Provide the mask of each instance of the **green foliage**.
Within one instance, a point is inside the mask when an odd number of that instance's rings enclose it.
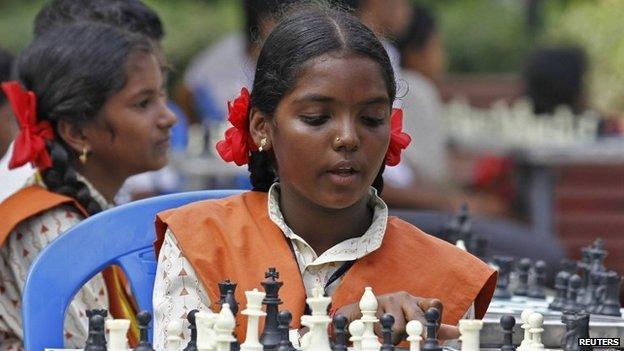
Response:
[[[519,70],[530,46],[532,41],[525,24],[524,2],[516,0],[507,1],[499,0],[423,0],[415,2],[432,8],[435,12],[448,53],[449,59],[449,72],[456,73],[508,72]]]
[[[598,1],[576,1],[559,14],[553,13],[549,20],[550,24],[545,37],[545,43],[568,43],[578,45],[584,48],[589,56],[590,70],[587,81],[592,105],[608,113],[624,113],[624,21],[624,1],[618,0],[600,0]]]

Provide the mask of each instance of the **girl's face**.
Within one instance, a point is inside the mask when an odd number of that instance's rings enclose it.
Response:
[[[281,100],[271,122],[267,124],[269,130],[268,137],[275,154],[282,191],[298,196],[324,208],[341,209],[351,206],[366,196],[382,164],[390,140],[390,116],[391,104],[384,78],[379,64],[368,58],[353,55],[341,56],[334,54],[327,54],[311,60],[305,66],[297,80],[294,89]]]
[[[87,163],[123,176],[127,176],[151,170],[157,170],[167,164],[167,155],[170,145],[170,130],[177,120],[174,114],[167,108],[163,75],[159,62],[155,56],[150,54],[135,54],[130,57],[127,67],[127,82],[123,88],[108,99],[100,112],[97,122],[92,124],[85,128],[85,134],[89,133],[89,143],[90,151]]]

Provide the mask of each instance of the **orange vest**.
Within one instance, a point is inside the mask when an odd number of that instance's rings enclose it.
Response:
[[[228,278],[238,284],[235,294],[238,303],[245,302],[244,291],[261,288],[260,284],[268,267],[276,267],[284,284],[278,294],[283,303],[280,309],[288,309],[293,314],[293,327],[299,328],[300,317],[304,313],[306,293],[297,263],[281,230],[269,218],[267,206],[267,192],[247,192],[223,199],[202,201],[160,213],[156,222],[157,237],[155,245],[157,256],[167,227],[171,229],[182,251],[194,269],[213,304],[212,309],[216,311],[219,298],[218,282]],[[477,258],[446,242],[426,234],[410,224],[395,217],[390,217],[382,244],[378,249],[357,260],[342,278],[332,297],[332,308],[336,309],[347,304],[359,302],[366,286],[370,286],[377,295],[400,291],[406,291],[414,296],[439,298],[444,306],[443,323],[456,325],[474,301],[477,318],[482,318],[493,294],[496,282],[496,272]],[[246,335],[246,318],[238,313],[236,334],[240,337]]]
[[[4,244],[12,230],[21,222],[33,216],[58,206],[65,205],[70,205],[85,217],[89,216],[87,212],[75,199],[49,191],[41,186],[33,185],[21,189],[0,203],[0,215],[3,219],[0,223],[0,248]],[[102,272],[109,298],[109,311],[112,317],[132,320],[132,326],[129,331],[128,336],[131,345],[137,345],[139,336],[138,325],[136,321],[136,304],[126,289],[127,281],[123,272],[119,267],[113,266],[106,269]]]

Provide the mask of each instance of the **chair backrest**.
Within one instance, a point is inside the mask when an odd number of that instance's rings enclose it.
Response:
[[[240,190],[209,190],[166,195],[130,203],[100,213],[85,220],[66,232],[44,249],[31,266],[23,293],[22,308],[25,349],[39,351],[45,348],[63,348],[63,325],[65,312],[73,297],[88,280],[108,266],[117,265],[123,269],[132,286],[132,290],[140,309],[152,312],[152,294],[156,270],[156,260],[152,246],[155,236],[154,224],[155,216],[158,212],[200,200],[221,198],[240,193]]]

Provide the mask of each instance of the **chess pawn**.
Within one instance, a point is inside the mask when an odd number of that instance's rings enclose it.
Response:
[[[578,290],[581,286],[582,282],[580,277],[576,274],[569,278],[568,287],[567,298],[562,311],[572,312],[570,313],[575,312],[579,310],[577,303]]]
[[[189,324],[188,329],[189,327],[190,333],[190,339],[183,351],[197,351],[197,334],[196,321],[195,316],[198,311],[197,309],[193,309],[187,313],[187,320]]]
[[[259,318],[267,315],[262,309],[262,301],[265,297],[266,294],[255,289],[251,291],[245,291],[247,302],[246,309],[240,313],[248,317],[247,328],[245,342],[239,346],[242,351],[262,351],[263,347],[259,340]]]
[[[515,291],[513,295],[520,296],[527,296],[528,292],[528,285],[529,271],[531,267],[531,260],[528,258],[522,258],[518,264],[518,286]]]
[[[182,347],[183,338],[181,337],[182,333],[183,325],[181,319],[173,319],[168,323],[167,328],[167,333],[165,349],[170,350],[180,350]]]
[[[349,340],[352,344],[353,348],[353,351],[362,351],[362,341],[365,330],[365,327],[362,321],[358,319],[351,322],[348,327],[349,333],[351,336]]]
[[[295,350],[289,339],[289,334],[290,324],[292,320],[292,316],[290,312],[286,310],[279,312],[278,317],[278,323],[279,323],[278,327],[281,332],[281,339],[277,351],[295,351]]]
[[[494,294],[494,298],[501,299],[511,299],[511,294],[509,290],[509,287],[511,268],[513,262],[513,258],[504,256],[495,256],[494,259],[496,266],[497,264],[499,274]]]
[[[137,321],[139,326],[140,334],[140,340],[138,346],[133,351],[154,351],[151,344],[149,343],[148,336],[148,332],[149,324],[152,318],[151,314],[146,311],[142,311],[137,314]]]
[[[208,351],[213,350],[216,345],[215,340],[216,335],[214,331],[214,325],[219,314],[214,313],[211,311],[200,311],[195,314],[195,324],[197,335],[196,343],[198,351]]]
[[[500,320],[500,324],[503,331],[503,342],[502,346],[500,350],[503,351],[515,351],[516,349],[513,344],[513,329],[516,322],[514,317],[510,315],[503,315]]]
[[[558,311],[562,310],[566,300],[567,291],[569,278],[570,278],[570,273],[564,270],[559,272],[555,278],[555,282],[556,296],[549,306],[548,308],[552,310]]]
[[[530,331],[529,318],[532,313],[533,315],[533,310],[529,309],[526,309],[521,312],[521,319],[523,323],[520,328],[524,330],[524,335],[520,345],[517,349],[519,351],[530,351],[530,347],[532,342]]]
[[[439,310],[431,306],[425,313],[426,325],[427,334],[422,350],[425,351],[442,351],[442,348],[439,346],[437,338],[437,329],[439,321],[440,315]]]
[[[362,314],[361,320],[364,325],[364,333],[362,336],[362,351],[377,351],[380,349],[381,345],[374,331],[374,324],[379,321],[376,315],[378,304],[377,300],[373,292],[371,287],[365,287],[365,291],[359,303],[359,307]]]
[[[528,293],[528,297],[540,299],[545,299],[544,287],[546,278],[545,274],[546,266],[545,261],[539,260],[535,263],[534,270],[535,277],[534,284]]]
[[[236,325],[234,316],[230,308],[229,304],[224,303],[215,323],[214,329],[216,333],[216,345],[217,343],[216,351],[230,351],[231,343],[236,340],[232,334]]]
[[[459,326],[461,346],[461,351],[480,351],[480,331],[483,325],[483,320],[475,320],[463,319],[459,321]]]
[[[387,314],[382,315],[380,319],[380,323],[382,327],[381,330],[383,338],[383,343],[379,351],[394,351],[395,349],[392,342],[392,327],[395,321],[394,317],[390,314],[386,313]]]
[[[126,335],[130,325],[130,320],[126,319],[108,319],[105,323],[106,328],[109,332],[108,351],[121,351],[127,349],[127,339]]]
[[[542,334],[544,330],[542,327],[543,323],[543,317],[540,313],[534,312],[529,317],[529,327],[530,325],[529,331],[531,335],[531,344],[528,350],[533,351],[541,351],[545,350],[544,346],[542,342]]]
[[[423,326],[421,322],[417,320],[412,320],[407,323],[406,328],[406,332],[408,335],[407,340],[410,345],[409,351],[420,351],[420,343],[422,340]]]
[[[347,351],[345,330],[347,326],[348,321],[346,317],[342,315],[335,315],[332,322],[334,327],[334,335],[335,343],[331,351]]]
[[[600,314],[604,315],[621,317],[620,306],[619,293],[622,280],[620,276],[614,271],[610,271],[605,274],[605,281],[606,285],[605,292],[605,297],[600,309]]]

